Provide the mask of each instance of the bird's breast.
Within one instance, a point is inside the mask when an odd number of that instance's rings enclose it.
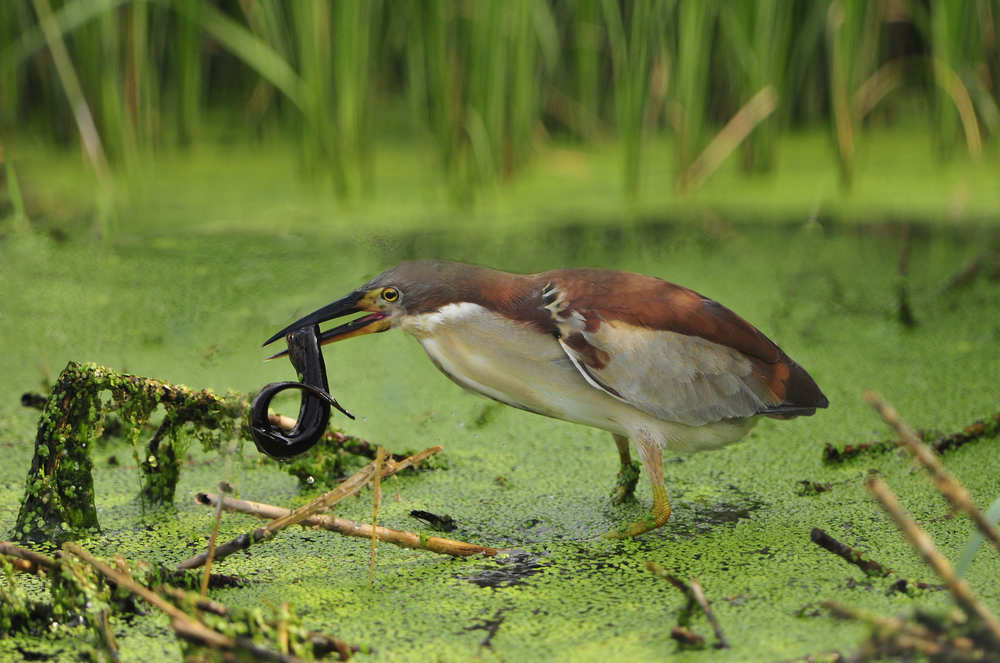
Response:
[[[460,386],[521,409],[630,436],[640,433],[648,436],[661,446],[678,451],[693,451],[723,446],[743,437],[753,424],[753,419],[718,422],[710,425],[694,427],[662,420],[643,412],[587,382],[554,336],[540,331],[529,323],[513,320],[477,304],[465,302],[447,305],[433,312],[407,316],[401,322],[401,328],[415,336],[436,366]]]
[[[445,306],[433,312],[409,316],[402,321],[401,328],[415,336],[438,368],[461,386],[513,406],[557,418],[616,431],[622,431],[619,421],[622,404],[587,384],[553,336],[539,331],[528,323],[513,320],[473,303],[464,302]]]

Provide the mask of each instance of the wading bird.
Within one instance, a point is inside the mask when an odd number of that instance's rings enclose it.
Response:
[[[762,415],[781,419],[812,414],[829,403],[810,375],[761,332],[724,306],[691,290],[647,275],[596,269],[569,269],[522,276],[473,265],[440,261],[412,261],[390,269],[344,297],[291,324],[268,340],[266,345],[295,330],[354,313],[365,314],[319,335],[320,344],[399,327],[416,337],[436,366],[460,386],[517,408],[610,431],[617,445],[621,462],[618,499],[632,494],[638,473],[630,458],[629,437],[634,441],[652,486],[652,516],[625,526],[611,536],[634,536],[663,525],[672,512],[663,480],[662,450],[688,452],[721,447],[743,438]]]

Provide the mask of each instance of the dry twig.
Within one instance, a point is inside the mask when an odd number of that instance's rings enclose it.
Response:
[[[374,530],[375,536],[381,541],[406,548],[427,550],[432,552],[460,557],[482,554],[488,556],[496,556],[497,549],[440,537],[426,536],[416,533],[377,526]],[[319,527],[348,536],[371,538],[373,531],[370,524],[327,515],[314,515],[302,521],[302,525]],[[257,502],[224,497],[222,502],[223,508],[228,511],[248,514],[263,519],[279,518],[290,513],[285,508]],[[196,502],[208,506],[216,506],[219,502],[220,496],[207,493],[198,493],[195,498]]]
[[[211,567],[215,551],[216,542],[218,531],[221,521],[222,509],[220,504],[216,511],[213,527],[209,541],[208,556],[204,568],[200,593],[202,598],[206,597],[207,593]],[[223,481],[217,485],[221,493],[230,492],[229,484]]]
[[[375,570],[377,538],[376,532],[377,528],[378,510],[381,503],[382,493],[381,488],[382,468],[385,457],[385,449],[380,445],[377,449],[375,461],[375,471],[373,481],[373,501],[371,531],[371,548],[369,572],[369,585],[373,584]]]
[[[701,586],[695,578],[691,578],[690,585],[673,575],[668,573],[664,569],[654,562],[647,562],[647,569],[654,574],[665,579],[681,591],[688,598],[689,604],[688,609],[695,604],[699,606],[713,628],[717,641],[715,647],[728,649],[730,646],[713,611]]]
[[[1000,412],[986,418],[974,421],[960,430],[944,435],[937,435],[935,441],[929,444],[937,453],[943,453],[983,437],[995,435],[1000,428]],[[869,442],[846,445],[841,449],[828,442],[824,444],[823,461],[827,463],[841,463],[862,455],[884,453],[898,448],[901,443],[897,440],[877,440]],[[917,438],[925,438],[930,432],[916,431]]]
[[[890,575],[892,571],[878,562],[866,557],[864,553],[853,548],[837,540],[824,531],[818,528],[812,528],[810,537],[813,542],[825,549],[835,554],[851,564],[859,567],[866,575],[884,577]]]
[[[110,567],[74,542],[68,542],[63,545],[64,550],[78,557],[119,587],[140,597],[170,617],[172,621],[172,627],[179,636],[198,643],[225,650],[237,650],[247,652],[253,659],[278,663],[298,663],[303,659],[287,654],[271,650],[243,637],[232,638],[209,627],[171,603],[159,594],[133,580],[129,575]]]
[[[928,535],[921,529],[900,504],[892,491],[882,479],[876,476],[866,482],[866,486],[896,523],[912,546],[917,550],[926,563],[934,569],[952,594],[956,602],[967,614],[976,616],[982,621],[995,645],[1000,645],[1000,621],[974,593],[965,581],[958,577],[948,559],[942,555]]]
[[[21,547],[9,542],[4,541],[0,541],[0,554],[19,560],[24,563],[14,566],[18,571],[25,572],[48,571],[59,569],[59,561],[43,554]]]
[[[372,462],[344,481],[336,488],[324,494],[307,504],[272,521],[265,526],[239,536],[216,548],[215,559],[219,560],[254,544],[271,538],[281,531],[291,526],[302,522],[321,511],[356,493],[374,477],[376,463]],[[383,476],[388,476],[409,467],[442,450],[441,446],[434,446],[397,463],[391,461],[387,462]],[[184,569],[196,568],[204,564],[208,557],[207,551],[180,563],[178,568]]]
[[[883,419],[895,429],[905,447],[929,470],[936,485],[940,491],[956,510],[966,513],[973,521],[986,538],[991,541],[996,548],[1000,551],[1000,529],[988,520],[972,499],[967,490],[951,475],[931,449],[921,441],[900,416],[898,412],[874,391],[866,391],[864,397],[878,412]]]
[[[713,628],[717,641],[716,647],[728,649],[730,646],[713,612],[701,586],[697,579],[692,578],[690,587],[693,596],[695,600],[702,609]]]

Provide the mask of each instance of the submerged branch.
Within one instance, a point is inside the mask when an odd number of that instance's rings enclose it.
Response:
[[[942,436],[937,437],[929,446],[939,453],[953,449],[983,437],[995,436],[1000,430],[1000,412],[984,419],[976,420],[961,430]],[[840,463],[854,458],[861,455],[884,453],[898,448],[902,442],[895,440],[880,440],[856,444],[849,444],[840,449],[826,442],[823,452],[823,462],[828,463]],[[914,433],[919,438],[928,439],[929,433],[919,430]]]
[[[819,528],[813,528],[810,535],[812,542],[840,557],[849,563],[858,567],[868,576],[884,577],[892,574],[892,570],[869,558],[863,553],[834,538]]]

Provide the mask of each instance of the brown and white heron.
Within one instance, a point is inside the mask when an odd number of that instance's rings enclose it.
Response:
[[[621,461],[619,497],[630,494],[636,482],[627,440],[633,439],[653,489],[652,517],[629,524],[611,535],[634,536],[663,525],[672,513],[663,479],[662,450],[689,452],[723,447],[744,437],[760,417],[788,418],[812,414],[829,403],[811,376],[759,330],[722,305],[691,290],[657,278],[626,272],[596,269],[572,269],[520,275],[467,264],[439,261],[412,261],[391,268],[344,297],[291,324],[268,340],[265,345],[296,329],[355,313],[366,314],[320,334],[321,344],[399,327],[416,337],[436,366],[460,386],[520,409],[609,431],[617,444]]]

